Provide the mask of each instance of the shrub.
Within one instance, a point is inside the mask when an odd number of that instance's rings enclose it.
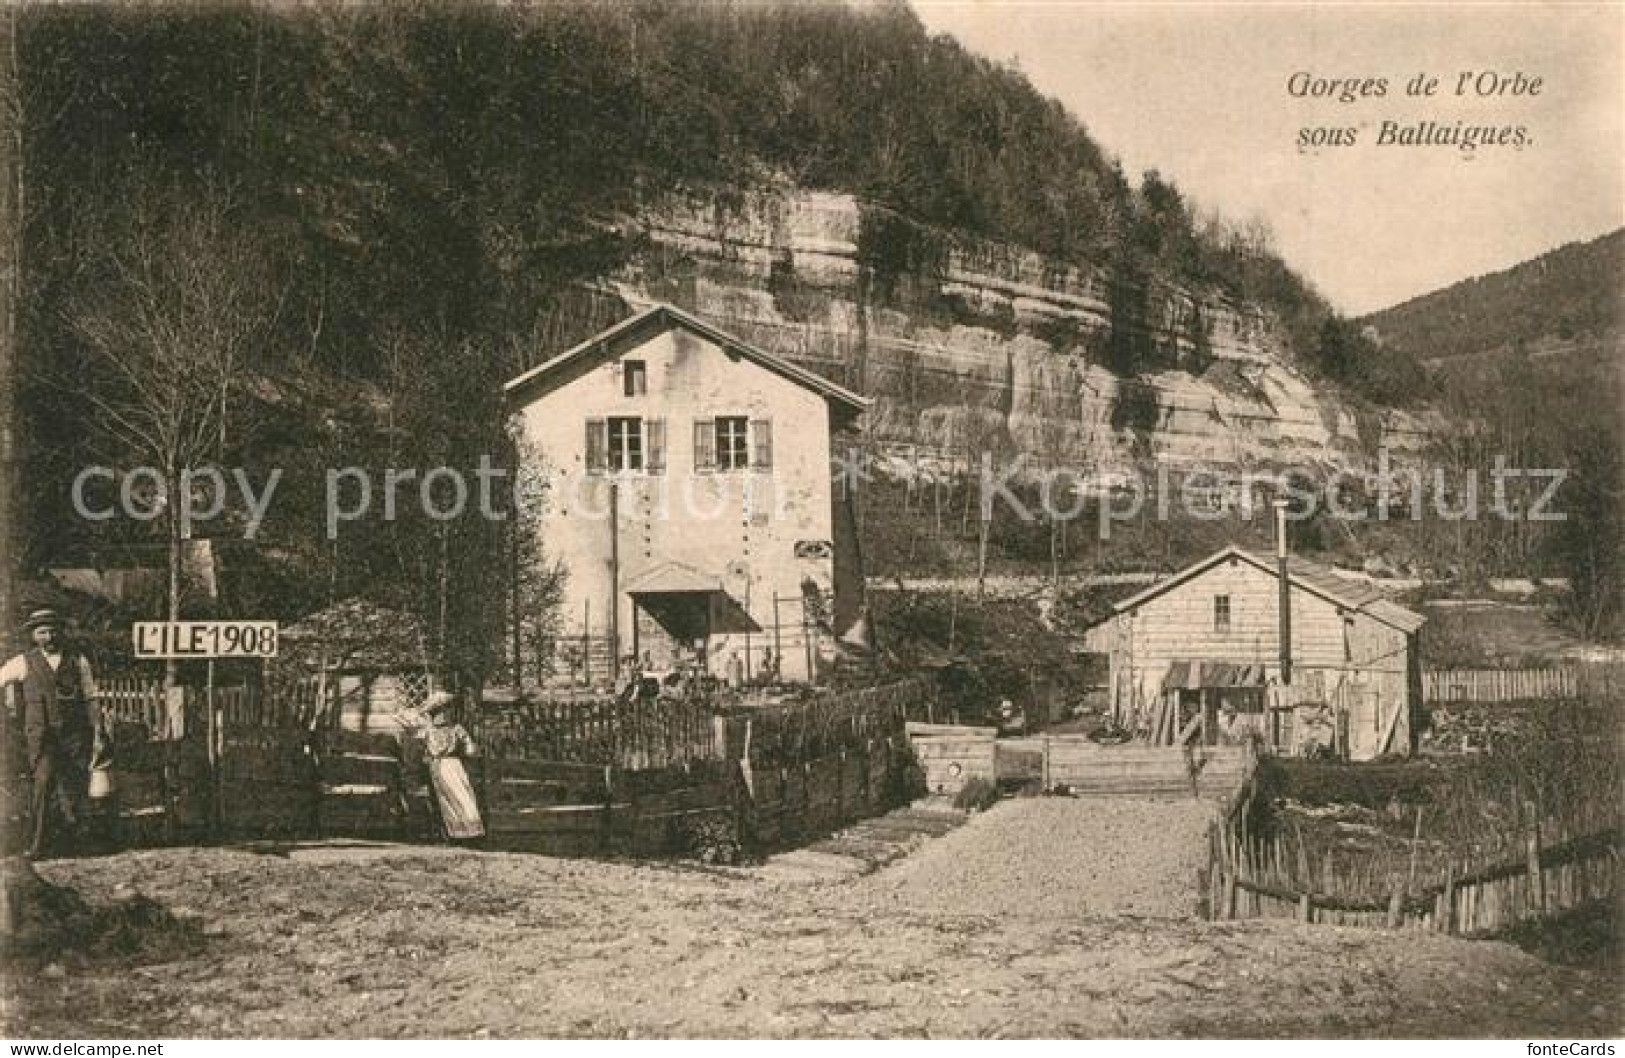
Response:
[[[898,752],[888,773],[888,802],[894,804],[906,804],[929,793],[925,772],[912,747],[907,745]]]
[[[995,783],[981,778],[971,778],[956,795],[953,802],[955,808],[969,812],[980,812],[989,808],[999,800],[999,793]]]
[[[677,852],[684,857],[695,859],[704,864],[735,865],[744,861],[744,850],[734,820],[721,818],[698,818],[688,820],[678,825],[676,838]]]

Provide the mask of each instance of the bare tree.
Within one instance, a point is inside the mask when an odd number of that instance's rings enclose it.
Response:
[[[14,595],[13,565],[20,540],[20,527],[15,524],[19,491],[17,487],[17,313],[21,282],[23,205],[22,147],[23,143],[22,97],[17,73],[17,7],[8,5],[0,16],[4,21],[0,43],[0,652],[7,651],[14,642],[17,599]]]
[[[230,442],[234,409],[244,378],[264,351],[279,307],[278,285],[267,252],[234,223],[230,195],[212,187],[200,195],[156,194],[140,199],[103,226],[95,268],[99,281],[68,300],[64,310],[72,332],[80,339],[84,358],[72,378],[53,378],[88,404],[90,420],[111,457],[155,469],[164,481],[164,495],[158,499],[168,547],[167,619],[179,619],[182,605],[181,473],[218,463]],[[166,686],[175,685],[176,665],[166,665]]]

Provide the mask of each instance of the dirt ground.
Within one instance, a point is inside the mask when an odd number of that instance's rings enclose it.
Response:
[[[194,951],[162,962],[147,956],[78,955],[8,967],[0,1024],[11,1037],[924,1037],[1369,1036],[1526,1037],[1618,1035],[1624,1021],[1618,984],[1589,971],[1552,966],[1504,944],[1268,922],[1204,923],[1174,916],[1190,878],[1153,882],[1124,904],[1089,904],[1087,881],[1045,897],[1067,836],[1096,827],[1142,828],[1119,838],[1154,845],[1170,834],[1145,829],[1136,809],[1110,821],[1087,822],[1092,802],[1011,802],[871,876],[791,882],[765,871],[638,865],[428,848],[317,849],[278,855],[231,849],[152,850],[41,865],[46,879],[75,886],[94,904],[129,886],[202,925]],[[1016,840],[1036,842],[1025,866],[998,862]],[[971,887],[952,900],[922,898],[954,885]],[[1191,864],[1177,856],[1163,862],[1183,876]],[[1073,860],[1087,866],[1103,854],[1091,849]]]

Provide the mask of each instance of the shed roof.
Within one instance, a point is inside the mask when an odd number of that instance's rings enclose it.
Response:
[[[860,413],[872,405],[872,401],[789,361],[755,347],[669,304],[657,304],[605,330],[505,383],[503,391],[510,401],[535,391],[546,392],[568,378],[567,369],[599,357],[613,357],[659,333],[676,328],[684,329],[789,380],[815,392],[852,413]]]
[[[1393,602],[1379,589],[1370,584],[1341,577],[1326,567],[1292,555],[1288,560],[1288,577],[1294,585],[1348,610],[1365,614],[1385,624],[1405,632],[1413,632],[1425,624],[1425,617]],[[1273,561],[1232,545],[1190,566],[1169,578],[1114,604],[1113,613],[1123,613],[1137,608],[1144,603],[1230,559],[1244,561],[1273,576],[1277,569]]]

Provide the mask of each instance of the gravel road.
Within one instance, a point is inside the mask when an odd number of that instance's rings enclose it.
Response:
[[[1214,810],[1212,803],[1187,799],[1102,799],[1030,798],[1003,802],[898,863],[858,883],[855,896],[882,906],[975,915],[1026,915],[1064,919],[1090,914],[1129,914],[1152,917],[1186,917],[1195,913],[1196,875],[1206,856],[1205,832]]]

